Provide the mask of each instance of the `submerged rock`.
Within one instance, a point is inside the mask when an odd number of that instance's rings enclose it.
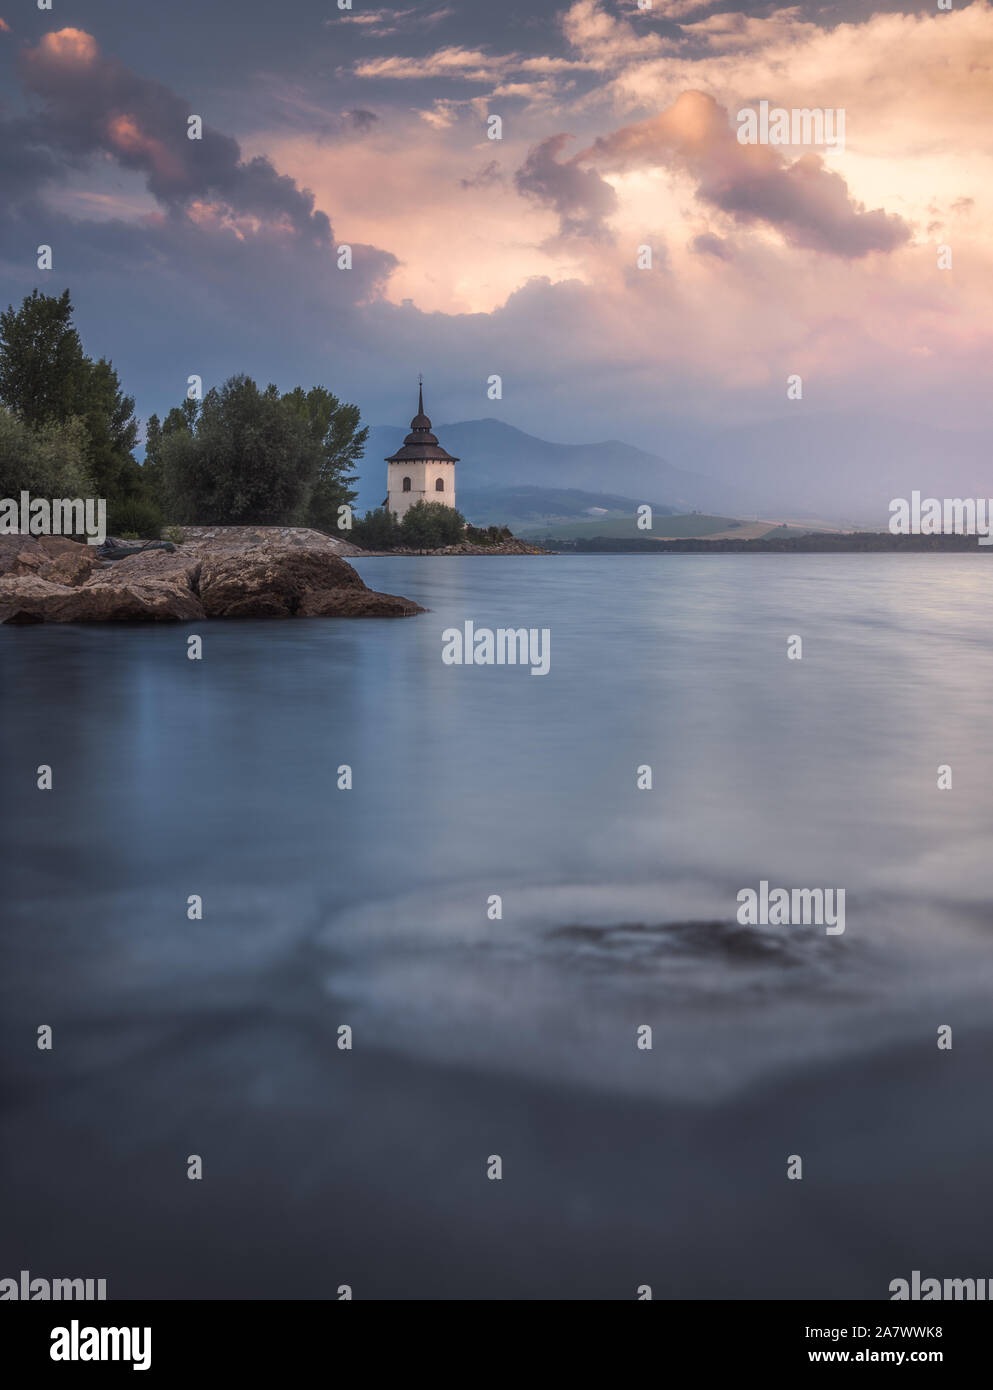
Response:
[[[0,622],[19,624],[46,622],[187,621],[206,618],[357,616],[405,617],[425,610],[410,600],[369,590],[352,567],[340,555],[346,544],[310,530],[290,528],[197,528],[169,548],[146,548],[103,562],[91,547],[58,537],[0,537]]]

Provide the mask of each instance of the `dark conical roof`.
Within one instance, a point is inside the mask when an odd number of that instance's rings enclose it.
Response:
[[[431,431],[431,422],[424,412],[422,385],[419,384],[418,412],[411,421],[411,430],[405,438],[403,446],[394,455],[387,457],[386,462],[423,461],[444,461],[455,462],[459,461],[440,446],[436,436]]]

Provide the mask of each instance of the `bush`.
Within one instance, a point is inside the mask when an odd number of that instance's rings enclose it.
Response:
[[[349,540],[360,547],[371,550],[391,550],[402,544],[400,537],[400,525],[394,514],[385,507],[369,510],[363,518],[354,520],[351,532],[347,534]]]
[[[455,509],[440,503],[420,501],[406,512],[400,524],[400,544],[405,547],[430,549],[457,544],[465,539],[465,518]]]
[[[161,512],[155,504],[147,500],[139,498],[132,498],[116,503],[112,503],[108,510],[108,534],[123,538],[128,535],[146,539],[159,539],[162,531],[163,520]]]
[[[466,528],[464,538],[473,544],[483,546],[494,546],[504,541],[514,539],[513,534],[508,526],[490,525],[484,529],[469,524]]]

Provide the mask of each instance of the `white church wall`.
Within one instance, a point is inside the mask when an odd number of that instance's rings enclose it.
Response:
[[[421,501],[435,502],[455,507],[454,465],[442,463],[427,463],[407,462],[388,465],[388,493],[390,509],[401,519],[410,507]],[[411,478],[411,490],[403,492],[403,477]],[[445,482],[444,490],[439,492],[435,487],[439,477]]]

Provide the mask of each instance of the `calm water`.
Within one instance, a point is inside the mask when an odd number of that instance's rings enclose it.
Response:
[[[932,1051],[938,1024],[979,1025],[990,1015],[993,741],[991,730],[993,572],[985,556],[768,556],[368,559],[357,566],[369,586],[412,597],[431,611],[417,619],[210,624],[197,627],[0,629],[5,938],[4,1029],[15,1099],[33,1118],[37,1143],[78,1145],[91,1199],[108,1156],[95,1127],[114,1105],[127,1153],[197,1150],[197,1127],[227,1096],[234,1125],[292,1104],[278,1121],[287,1151],[301,1150],[315,1094],[337,1090],[336,1028],[353,1027],[356,1059],[366,1051],[507,1082],[576,1087],[587,1096],[722,1107],[759,1085],[909,1043]],[[736,893],[763,880],[780,887],[844,887],[847,930],[735,927]],[[550,628],[551,671],[443,665],[441,631],[469,617],[478,625]],[[35,1156],[22,1241],[64,1175]],[[55,1026],[58,1087],[42,1094],[32,1035],[40,1022]],[[124,1074],[144,1096],[134,1111],[113,1088]],[[651,1054],[634,1048],[635,1028],[649,1023],[656,1037]],[[204,634],[204,660],[186,660],[186,634]],[[54,791],[34,790],[38,764],[53,766]],[[204,920],[187,920],[187,895],[203,896]],[[938,764],[952,765],[953,790],[937,790]],[[803,660],[787,661],[787,638],[803,637]],[[636,769],[652,766],[654,789],[637,790]],[[339,765],[352,767],[353,790],[337,789]],[[503,920],[487,920],[491,894],[502,896]],[[138,1270],[124,1236],[115,1258]]]

